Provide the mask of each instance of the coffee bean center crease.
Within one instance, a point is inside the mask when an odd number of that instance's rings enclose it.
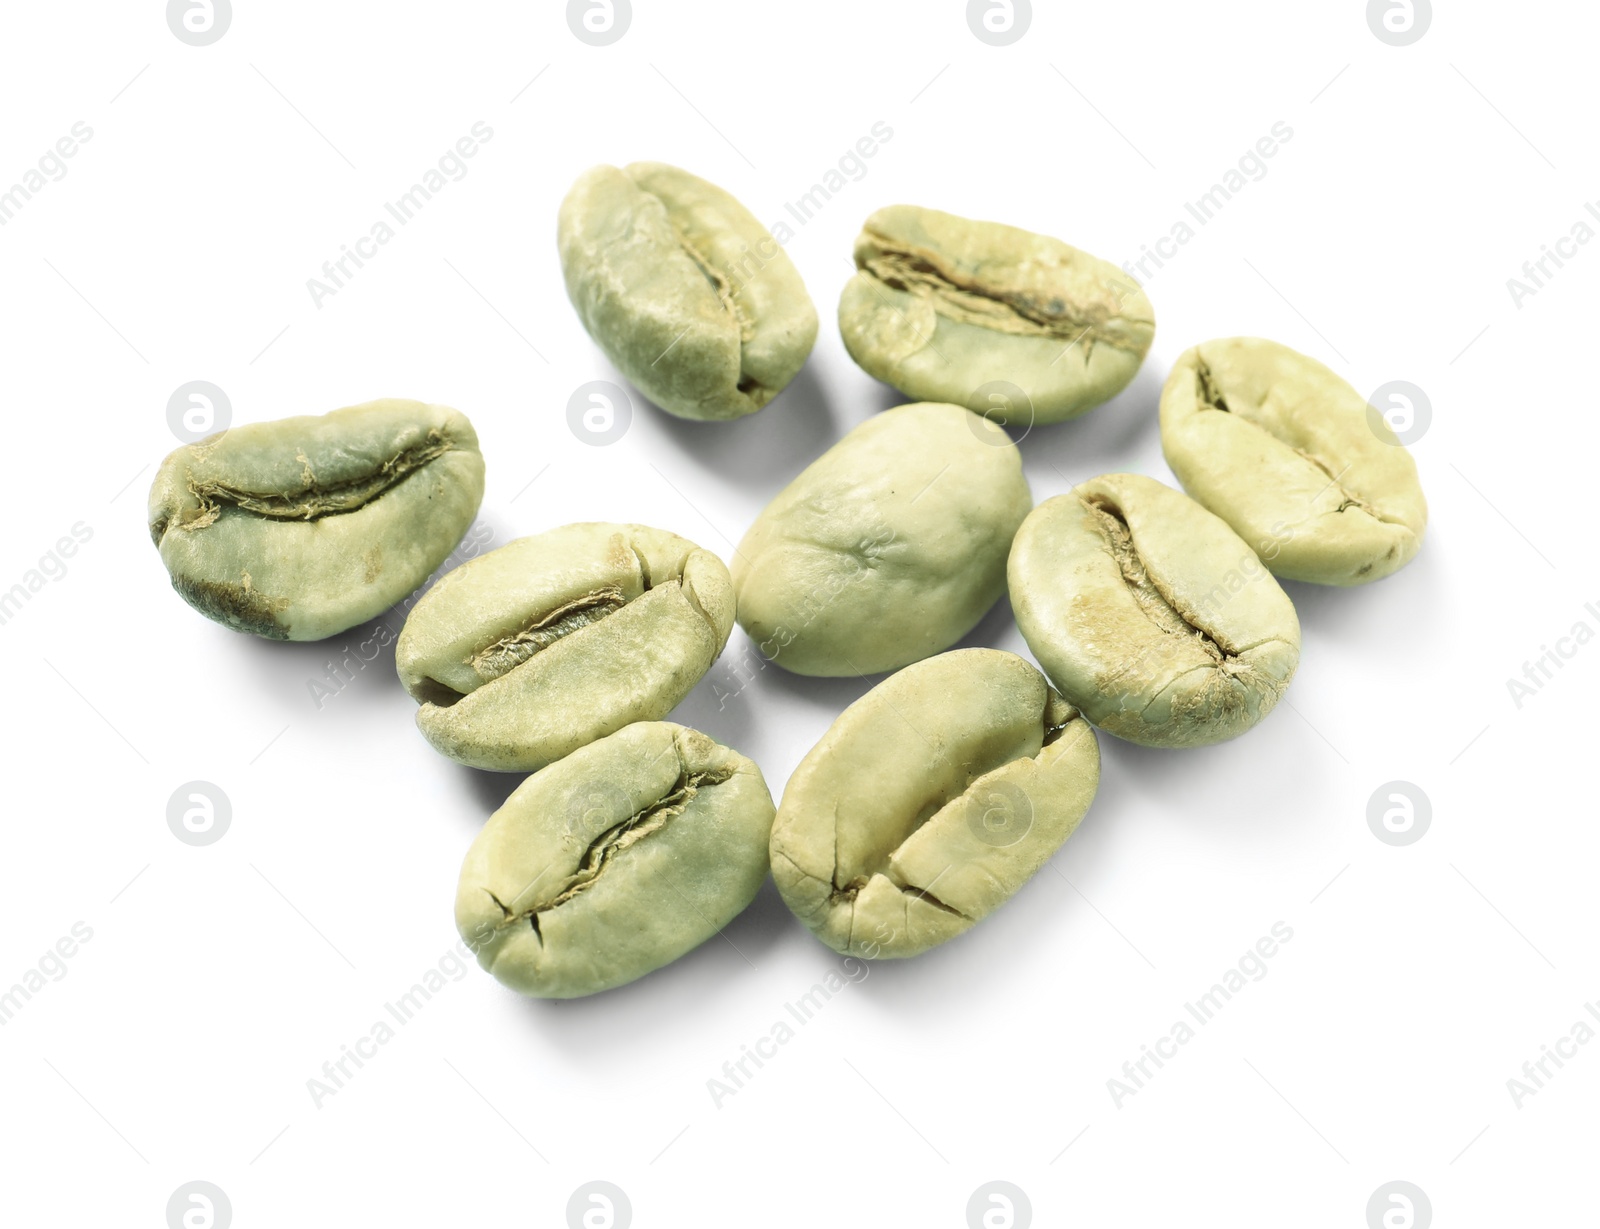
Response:
[[[1202,650],[1218,664],[1227,666],[1235,663],[1237,650],[1228,647],[1174,604],[1173,595],[1163,589],[1149,573],[1140,557],[1130,529],[1119,510],[1109,503],[1099,500],[1086,502],[1114,560],[1118,565],[1128,589],[1141,610],[1156,627],[1169,634],[1193,636]]]
[[[948,262],[941,262],[936,254],[897,242],[880,233],[871,232],[877,253],[860,262],[861,269],[891,288],[928,299],[938,314],[953,320],[1011,334],[1085,340],[1087,354],[1097,342],[1133,352],[1142,352],[1141,344],[1118,331],[1121,324],[1110,312],[1098,312],[1052,295],[1047,301],[1024,290],[1003,290],[960,275]]]
[[[201,506],[180,528],[197,530],[213,523],[226,505],[269,520],[315,521],[324,517],[353,512],[369,504],[414,473],[453,449],[453,444],[431,431],[427,442],[404,450],[373,467],[372,472],[337,483],[319,484],[303,450],[295,458],[303,464],[302,488],[286,493],[254,492],[221,482],[190,482],[189,489]]]
[[[531,618],[519,631],[486,644],[464,659],[484,684],[503,677],[555,643],[603,620],[654,588],[649,563],[638,547],[628,546],[639,567],[641,592],[630,599],[619,585],[602,586]],[[416,695],[426,703],[445,709],[464,699],[466,694],[436,678],[426,677],[418,681]],[[683,575],[674,578],[691,607],[714,628],[716,622],[704,608]]]
[[[625,606],[628,600],[618,587],[607,587],[594,591],[537,618],[521,631],[490,644],[470,657],[467,662],[485,682],[499,678],[558,640],[595,623]]]
[[[574,872],[566,878],[553,897],[528,909],[516,912],[492,893],[488,893],[504,916],[498,928],[503,929],[527,921],[543,943],[537,915],[551,911],[572,900],[594,885],[613,861],[634,845],[663,829],[669,821],[683,813],[701,790],[725,783],[735,775],[735,769],[693,772],[686,765],[681,768],[678,779],[658,800],[604,831],[590,843]]]
[[[742,343],[748,343],[755,334],[754,324],[737,299],[737,293],[726,274],[715,266],[712,261],[699,250],[669,216],[669,222],[679,246],[701,272],[717,295],[724,309],[737,325]]]
[[[1342,484],[1341,480],[1349,468],[1348,464],[1338,470],[1312,453],[1282,441],[1299,456],[1329,478],[1328,487],[1339,492],[1340,502],[1337,507],[1325,510],[1321,515],[1338,515],[1352,508],[1365,513],[1379,522],[1390,524],[1403,524],[1402,519],[1385,514]],[[1202,407],[1223,412],[1232,411],[1208,364],[1197,358],[1195,366],[1197,400]],[[1246,422],[1256,430],[1268,430],[1245,417]],[[1273,389],[1269,388],[1262,398],[1263,403],[1271,400]],[[1269,431],[1275,439],[1280,437]]]

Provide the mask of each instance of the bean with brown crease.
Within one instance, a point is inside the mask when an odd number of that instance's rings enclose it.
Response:
[[[718,932],[748,905],[766,877],[773,804],[756,764],[697,731],[666,722],[643,722],[613,733],[530,776],[478,832],[461,870],[455,911],[458,930],[483,967],[508,987],[535,997],[572,998],[614,988],[680,957]]]
[[[856,273],[845,286],[837,314],[846,349],[864,370],[917,400],[956,403],[1007,424],[1051,423],[1075,417],[1113,397],[1132,381],[1151,345],[1155,328],[1153,308],[1141,289],[1113,265],[1060,240],[999,223],[973,220],[926,208],[894,204],[869,216],[855,244]]]
[[[1052,683],[1098,727],[1133,742],[1162,747],[1199,746],[1235,737],[1265,717],[1281,698],[1298,664],[1301,631],[1292,603],[1252,550],[1227,524],[1182,493],[1141,474],[1111,474],[1090,480],[1036,507],[1016,536],[1008,566],[1010,593],[1018,627]]]
[[[457,545],[477,510],[483,493],[484,467],[475,432],[465,416],[447,407],[390,398],[341,409],[321,416],[300,416],[236,427],[173,451],[160,467],[148,499],[149,529],[177,592],[195,609],[227,627],[273,639],[316,641],[371,619],[418,588]]]
[[[670,532],[637,525],[579,523],[513,542],[449,572],[412,610],[397,642],[396,670],[418,704],[417,725],[435,749],[462,763],[485,769],[533,771],[629,723],[661,719],[685,697],[719,655],[733,626],[734,594],[727,568],[717,556]]]
[[[1164,456],[1188,493],[1234,528],[1257,552],[1271,572],[1289,579],[1341,586],[1362,585],[1397,572],[1417,554],[1426,528],[1427,508],[1413,458],[1381,415],[1346,381],[1318,361],[1270,340],[1237,336],[1210,341],[1187,350],[1174,365],[1160,399],[1160,427]]]
[[[1066,841],[1086,813],[1098,785],[1099,755],[1094,732],[1033,666],[1011,652],[969,648],[930,657],[896,672],[847,708],[790,777],[773,829],[771,853],[774,880],[789,907],[825,944],[842,953],[872,958],[913,956],[960,934],[1006,902]]]

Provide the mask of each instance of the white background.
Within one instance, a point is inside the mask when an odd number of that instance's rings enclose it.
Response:
[[[1379,1186],[1402,1179],[1425,1190],[1439,1226],[1571,1224],[1590,1214],[1600,1044],[1584,1047],[1518,1108],[1506,1084],[1600,1000],[1594,917],[1594,690],[1600,647],[1586,646],[1519,709],[1506,683],[1600,602],[1593,543],[1595,244],[1518,306],[1505,284],[1600,198],[1591,70],[1600,17],[1591,5],[1448,4],[1407,48],[1374,37],[1361,3],[1037,4],[1025,37],[1003,49],[978,41],[954,0],[776,6],[639,0],[621,41],[593,48],[573,37],[559,3],[249,3],[211,47],[174,38],[158,2],[8,5],[0,38],[0,189],[17,180],[79,120],[94,136],[0,231],[0,373],[10,426],[0,590],[20,581],[80,521],[93,536],[0,630],[8,688],[0,989],[19,979],[79,921],[94,935],[0,1031],[7,1219],[17,1224],[164,1225],[169,1195],[196,1178],[225,1190],[235,1225],[565,1225],[568,1196],[592,1178],[625,1190],[635,1225],[966,1225],[968,1197],[995,1178],[1026,1191],[1035,1225],[1363,1226]],[[165,405],[185,381],[216,382],[243,423],[396,395],[454,404],[476,423],[489,469],[483,517],[498,543],[578,519],[639,520],[677,531],[726,556],[766,500],[843,431],[899,399],[848,361],[833,320],[855,230],[874,207],[903,200],[1052,233],[1116,262],[1138,257],[1279,120],[1294,137],[1147,285],[1159,327],[1147,366],[1126,394],[1072,425],[1036,429],[1022,444],[1036,499],[1116,468],[1163,476],[1154,409],[1170,361],[1195,341],[1238,333],[1273,337],[1330,363],[1364,393],[1399,378],[1427,391],[1433,424],[1414,448],[1433,517],[1421,556],[1396,577],[1353,591],[1293,586],[1305,647],[1289,700],[1247,737],[1202,751],[1146,751],[1104,736],[1101,792],[1076,837],[1011,903],[964,938],[912,961],[874,963],[719,1107],[707,1086],[839,960],[790,917],[770,885],[721,939],[632,986],[576,1003],[523,1001],[471,967],[319,1108],[306,1085],[452,949],[456,871],[473,834],[517,781],[449,764],[423,743],[387,652],[319,708],[307,684],[370,627],[322,645],[267,644],[208,623],[175,596],[145,530],[143,496],[172,438]],[[618,379],[566,304],[553,239],[558,201],[585,166],[657,158],[704,174],[772,223],[881,119],[894,136],[788,245],[824,321],[809,367],[770,408],[729,426],[678,423],[637,399],[629,433],[602,449],[568,430],[566,400],[584,381]],[[776,795],[800,757],[871,680],[816,682],[761,668],[740,631],[676,716],[757,759]],[[336,295],[315,306],[305,284],[479,120],[494,130],[468,168]],[[1107,1083],[1280,920],[1294,935],[1225,1009],[1120,1107]],[[231,800],[232,827],[204,849],[174,839],[167,799],[195,779]],[[1396,779],[1431,799],[1431,829],[1403,849],[1375,839],[1367,800]],[[966,642],[1026,651],[1003,602]]]

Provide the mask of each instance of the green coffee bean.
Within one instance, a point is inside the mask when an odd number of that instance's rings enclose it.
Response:
[[[965,931],[1008,900],[1073,833],[1097,792],[1099,746],[1092,730],[1031,665],[1014,655],[989,648],[943,653],[896,672],[846,709],[789,779],[772,832],[771,856],[774,879],[790,909],[835,951],[872,958],[916,955]]]
[[[916,399],[958,403],[1008,423],[1050,423],[1075,417],[1115,396],[1131,382],[1151,344],[1155,327],[1152,305],[1137,285],[1112,265],[1055,239],[997,223],[969,220],[930,209],[897,204],[869,216],[855,246],[857,273],[847,284],[839,305],[839,323],[848,352],[868,373]],[[990,397],[994,387],[1022,393]]]
[[[1250,548],[1223,521],[1180,492],[1139,474],[1110,474],[1089,481],[1036,507],[1016,536],[1009,563],[1011,601],[1019,629],[1051,681],[1094,725],[1124,739],[1150,746],[1177,747],[1215,743],[1238,735],[1266,716],[1286,689],[1298,663],[1301,633],[1293,605]]]
[[[655,403],[676,416],[692,419],[732,419],[760,410],[800,371],[815,341],[819,321],[797,270],[773,236],[731,194],[684,171],[659,163],[635,163],[624,169],[600,165],[581,175],[561,205],[558,230],[560,256],[568,294],[588,332],[614,364]]]
[[[1186,351],[1173,367],[1160,399],[1161,438],[1166,459],[1188,493],[1235,529],[1256,551],[1275,576],[1346,587],[1391,575],[1417,554],[1428,514],[1413,459],[1384,419],[1349,384],[1319,362],[1275,342],[1249,337],[1210,341]]]
[[[1010,541],[1032,504],[1017,448],[1001,428],[955,405],[917,404],[890,409],[857,426],[790,483],[762,512],[736,551],[733,567],[740,623],[766,654],[791,672],[820,676],[851,676],[894,669],[952,646],[973,627],[1005,590],[1005,562]]]
[[[482,501],[484,470],[476,435],[465,416],[447,407],[402,400],[379,400],[314,417],[296,417],[234,428],[173,451],[161,465],[149,496],[149,529],[178,593],[201,613],[232,628],[274,639],[317,640],[369,620],[418,588],[458,543]]]
[[[457,928],[484,968],[510,988],[535,997],[573,998],[620,986],[682,956],[719,931],[748,905],[766,877],[773,802],[755,763],[696,731],[669,723],[638,723],[583,747],[526,779],[478,833],[463,864],[455,906]]]
[[[406,689],[419,703],[417,726],[436,750],[464,764],[495,770],[534,770],[632,722],[659,720],[684,698],[719,655],[731,631],[735,596],[723,561],[673,533],[636,525],[579,523],[511,542],[448,573],[414,606],[395,647],[397,670]]]

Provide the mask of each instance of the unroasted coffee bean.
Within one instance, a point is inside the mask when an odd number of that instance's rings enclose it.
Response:
[[[588,332],[616,366],[656,404],[676,416],[693,419],[732,419],[760,410],[799,372],[814,344],[819,319],[797,270],[773,236],[729,193],[687,172],[659,163],[634,163],[624,169],[600,165],[581,175],[561,205],[558,230],[559,251],[568,294]]]
[[[961,404],[1003,422],[1048,423],[1072,418],[1115,396],[1133,379],[1154,338],[1154,310],[1141,289],[1114,266],[1053,238],[993,222],[974,221],[930,209],[896,204],[869,216],[854,248],[858,272],[846,285],[839,307],[839,325],[849,354],[870,374],[916,399]]]
[[[950,647],[972,628],[1005,590],[1005,561],[1013,535],[1032,505],[1018,450],[1002,429],[955,405],[916,404],[885,411],[856,427],[780,492],[754,522],[735,554],[733,569],[741,625],[765,654],[790,671],[812,676],[850,676],[890,670]]]
[[[232,628],[275,639],[314,640],[330,636],[374,617],[419,587],[461,539],[481,503],[485,467],[469,420],[453,409],[414,401],[380,400],[314,417],[297,417],[233,428],[175,451],[162,463],[149,497],[149,529],[178,593],[203,614]]]
[[[773,803],[756,764],[696,731],[669,723],[638,723],[590,744],[526,779],[480,831],[463,864],[455,907],[458,930],[484,967],[506,986],[536,997],[572,998],[623,985],[685,954],[719,931],[748,905],[766,876]]]
[[[1299,662],[1300,632],[1293,604],[1251,550],[1223,521],[1180,492],[1139,474],[1114,474],[1095,478],[1039,505],[1018,531],[1009,562],[1010,595],[1019,630],[1054,685],[1098,727],[1135,743],[1172,748],[1213,743],[1237,736],[1267,715],[1284,692]]]
[[[1009,899],[1073,833],[1096,793],[1099,773],[1098,743],[1090,726],[1020,657],[990,648],[946,652],[898,671],[846,709],[789,779],[772,833],[773,876],[787,904],[823,942],[839,952],[872,958],[916,955],[961,933]]]
[[[676,534],[637,525],[579,523],[513,542],[448,572],[412,610],[397,641],[396,668],[408,692],[420,702],[417,724],[432,746],[458,762],[485,769],[533,771],[631,722],[659,720],[687,695],[721,652],[733,625],[735,595],[723,561]]]
[[[1228,338],[1204,343],[1185,352],[1173,367],[1160,401],[1161,439],[1167,461],[1188,493],[1234,528],[1251,545],[1274,574],[1290,579],[1345,586],[1362,584],[1392,574],[1417,554],[1428,516],[1414,460],[1386,422],[1348,383],[1319,362],[1275,342],[1252,338]]]

